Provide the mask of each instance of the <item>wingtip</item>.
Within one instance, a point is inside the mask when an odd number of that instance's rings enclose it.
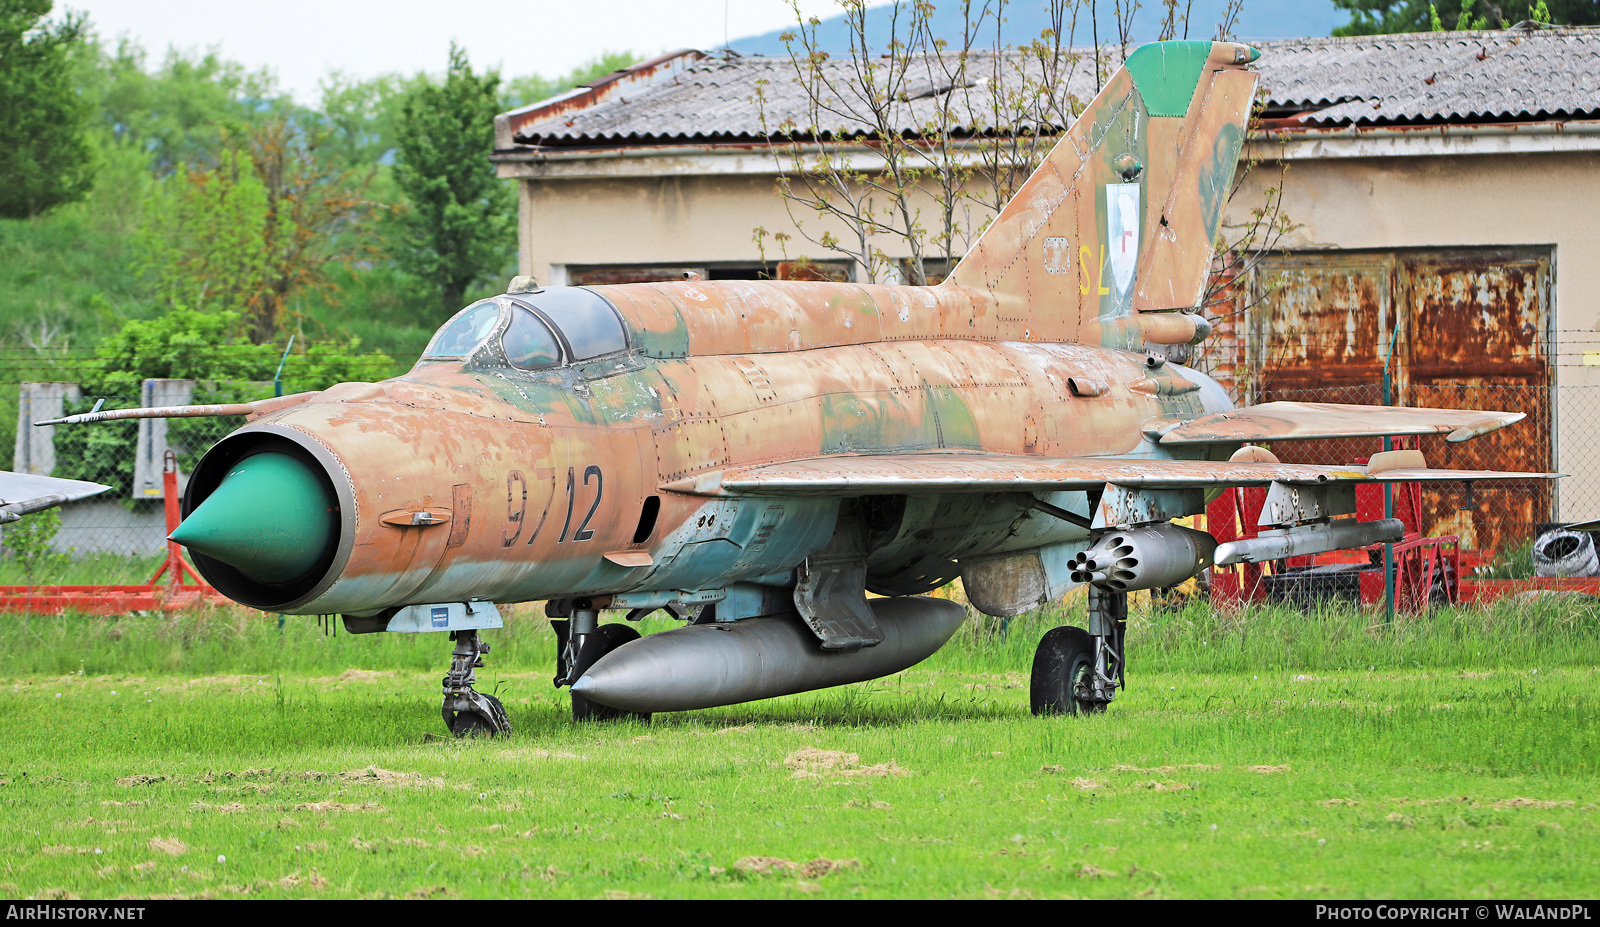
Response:
[[[1512,413],[1493,415],[1457,428],[1446,435],[1447,443],[1461,443],[1519,422],[1527,416],[1525,412]]]

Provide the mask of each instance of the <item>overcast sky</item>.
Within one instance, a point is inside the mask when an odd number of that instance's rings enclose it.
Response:
[[[713,48],[729,40],[782,27],[794,19],[787,0],[389,0],[245,0],[56,0],[56,8],[84,11],[100,35],[109,41],[128,34],[150,50],[156,62],[169,46],[201,50],[212,47],[253,69],[269,67],[302,104],[319,101],[318,80],[335,68],[360,78],[388,72],[443,71],[452,39],[466,47],[474,67],[498,66],[505,77],[536,73],[558,77],[607,50],[628,50],[645,57],[681,47]],[[804,15],[830,16],[839,10],[833,0],[799,0]]]

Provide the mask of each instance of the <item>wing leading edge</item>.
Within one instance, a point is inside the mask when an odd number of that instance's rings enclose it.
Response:
[[[1538,479],[1554,479],[1562,474],[1441,469],[1405,465],[1372,472],[1368,467],[1248,462],[1118,458],[1046,458],[998,454],[938,452],[816,458],[724,470],[666,484],[665,490],[701,495],[808,495],[812,496],[966,492],[1090,490],[1110,484],[1131,488],[1169,489],[1267,485],[1277,483],[1318,485],[1339,482],[1421,482]]]

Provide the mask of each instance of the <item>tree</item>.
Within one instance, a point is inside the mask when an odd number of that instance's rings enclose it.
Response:
[[[278,117],[254,125],[248,140],[249,156],[265,193],[265,220],[262,226],[265,261],[265,289],[249,321],[253,341],[273,341],[288,319],[290,298],[315,289],[333,289],[325,269],[332,262],[346,263],[377,254],[358,231],[369,210],[364,196],[377,168],[340,168],[322,151],[330,131],[312,122]]]
[[[452,44],[448,71],[444,83],[420,86],[406,97],[400,128],[394,177],[408,205],[397,217],[396,259],[408,272],[436,287],[448,309],[459,308],[467,288],[483,277],[502,270],[513,247],[515,230],[510,189],[499,180],[487,157],[493,146],[493,123],[499,104],[497,72],[474,75],[464,50]]]
[[[221,150],[216,166],[208,169],[185,166],[163,184],[163,195],[154,199],[142,238],[146,268],[165,304],[236,313],[250,339],[259,343],[274,342],[289,319],[290,298],[316,289],[332,287],[325,270],[329,263],[370,256],[372,249],[361,237],[350,234],[367,211],[362,195],[373,171],[340,170],[322,152],[324,128],[278,116],[251,125],[246,138]]]
[[[956,47],[934,36],[930,23],[934,5],[926,0],[895,4],[887,12],[887,54],[876,55],[870,47],[867,0],[841,0],[850,46],[848,55],[837,60],[821,46],[819,17],[801,18],[796,4],[797,28],[782,35],[803,101],[799,113],[779,116],[770,111],[765,80],[757,84],[756,102],[765,134],[795,143],[771,148],[779,170],[778,187],[798,231],[814,245],[855,261],[870,282],[903,276],[913,284],[924,284],[926,257],[936,255],[947,263],[966,249],[973,222],[962,206],[975,172],[964,150],[975,146],[956,142],[955,131],[976,121],[965,94],[982,76],[973,60],[978,30],[991,21],[997,35],[1003,0],[983,0],[976,10],[970,0],[962,3],[967,28]],[[897,269],[880,243],[888,241],[910,253],[904,268]],[[820,229],[802,217],[809,212],[823,223]],[[757,241],[764,246],[765,230],[757,229]]]
[[[224,149],[215,168],[183,167],[161,184],[161,190],[149,203],[146,223],[138,237],[143,267],[154,286],[157,298],[168,307],[190,307],[202,311],[230,313],[233,318],[247,318],[261,313],[267,289],[267,192],[245,152]]]
[[[136,147],[148,157],[153,176],[167,177],[184,167],[212,168],[229,140],[245,136],[254,122],[276,116],[293,107],[290,101],[278,93],[270,72],[248,72],[242,65],[219,57],[214,51],[202,55],[170,49],[158,67],[148,71],[146,50],[124,37],[112,51],[96,47],[91,66],[83,69],[83,94],[98,107],[100,124],[116,141]]]
[[[1117,2],[1114,42],[1078,47],[1079,14],[1093,18],[1095,3],[1049,0],[1049,29],[1017,47],[1001,43],[1006,0],[959,0],[958,28],[936,34],[931,0],[908,0],[873,8],[877,43],[869,43],[866,0],[841,0],[850,46],[849,55],[831,56],[818,39],[819,18],[804,19],[786,36],[793,86],[776,93],[758,81],[756,102],[779,174],[777,186],[799,233],[812,244],[857,263],[869,282],[898,277],[916,285],[932,280],[922,265],[952,267],[1039,165],[1087,104],[1071,88],[1097,93],[1131,50],[1129,18],[1138,5]],[[1255,273],[1295,226],[1283,210],[1286,159],[1268,165],[1277,178],[1258,185],[1261,197],[1251,204],[1235,196],[1261,164],[1249,157],[1240,163],[1229,198],[1234,219],[1220,228],[1211,275],[1196,312],[1209,319],[1243,315],[1278,284]],[[1230,0],[1215,28],[1190,28],[1186,3],[1163,0],[1160,39],[1230,33],[1239,14],[1238,0]],[[1211,369],[1214,358],[1172,345],[1169,358]],[[764,250],[769,239],[788,249],[787,233],[755,229],[755,241]],[[894,268],[889,250],[910,256],[902,270]]]
[[[1567,25],[1600,24],[1600,0],[1333,0],[1335,7],[1351,12],[1352,20],[1348,25],[1333,30],[1333,36],[1347,36],[1475,29],[1503,29],[1524,20]]]
[[[229,312],[199,312],[180,305],[152,320],[129,320],[95,350],[94,367],[84,379],[88,396],[134,396],[145,378],[184,378],[210,382],[213,390],[232,391],[227,401],[261,398],[270,393],[270,385],[260,385],[271,380],[283,355],[278,345],[254,344],[238,335],[238,316]],[[322,389],[339,382],[375,379],[373,373],[386,373],[394,361],[382,352],[362,353],[360,340],[315,332],[310,339],[297,332],[295,347],[283,367],[286,392]],[[246,395],[239,384],[246,382],[262,392]],[[211,395],[204,401],[224,401]]]
[[[395,148],[404,103],[409,93],[427,81],[422,74],[405,77],[395,74],[386,74],[367,79],[353,78],[337,70],[320,82],[321,108],[316,117],[328,133],[324,147],[336,163],[347,169],[372,167],[386,161]]]
[[[86,378],[87,393],[92,396],[136,396],[143,380],[149,378],[188,378],[218,381],[268,379],[278,358],[272,345],[255,345],[237,335],[239,316],[228,311],[202,312],[178,305],[152,320],[129,320],[95,350],[96,369]]]
[[[55,24],[41,22],[52,8],[52,0],[0,0],[0,115],[0,212],[0,217],[31,218],[59,204],[83,198],[93,182],[95,158],[85,135],[92,110],[75,89],[74,53],[85,44],[84,19],[71,13]]]

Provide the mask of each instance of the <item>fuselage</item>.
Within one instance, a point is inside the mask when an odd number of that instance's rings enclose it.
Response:
[[[963,288],[865,287],[846,284],[714,284],[696,282],[595,288],[623,325],[626,347],[597,357],[576,356],[582,334],[561,335],[561,359],[525,370],[510,361],[509,327],[548,293],[577,297],[576,287],[510,295],[473,306],[495,305],[494,323],[440,357],[438,342],[408,374],[376,384],[345,384],[252,423],[222,441],[199,470],[186,510],[201,504],[229,465],[260,449],[285,448],[324,473],[337,507],[338,537],[313,573],[294,583],[257,584],[201,557],[198,564],[228,595],[281,612],[366,614],[411,603],[486,600],[501,602],[656,591],[693,594],[745,581],[788,586],[792,570],[828,540],[844,499],[699,495],[682,490],[698,476],[722,469],[836,455],[983,452],[1030,456],[1168,456],[1144,436],[1151,419],[1226,409],[1227,398],[1211,379],[1174,363],[1152,365],[1145,351],[1036,339],[1034,329],[1060,337],[1068,332],[999,319]],[[918,591],[952,560],[1082,538],[1086,532],[1068,522],[1036,515],[991,493],[877,499],[868,583],[889,593]],[[1059,493],[1055,503],[1085,511],[1082,493]],[[1117,319],[1095,323],[1105,335],[1121,331]],[[541,319],[559,332],[563,320],[541,309]]]

